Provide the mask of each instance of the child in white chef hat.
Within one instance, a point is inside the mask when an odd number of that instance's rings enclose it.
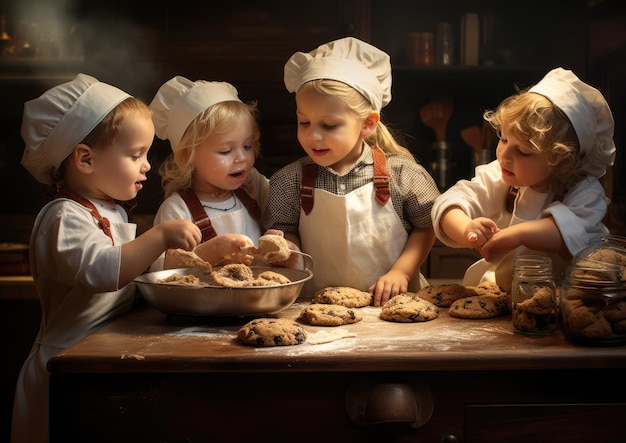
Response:
[[[235,87],[228,83],[202,80],[194,81],[177,75],[162,85],[150,105],[157,137],[169,140],[172,152],[160,169],[165,198],[155,217],[155,226],[166,220],[182,219],[193,220],[203,233],[202,244],[193,251],[199,256],[212,264],[235,262],[250,264],[253,257],[242,252],[242,247],[253,246],[261,234],[259,221],[268,195],[268,180],[253,166],[260,151],[259,113],[256,102],[242,103]],[[154,270],[181,266],[182,260],[175,251],[168,251],[150,268]]]
[[[560,270],[556,272],[558,278],[571,257],[607,231],[602,221],[609,203],[599,179],[614,160],[616,151],[613,140],[614,122],[609,106],[600,91],[583,82],[569,70],[555,68],[535,85],[505,99],[496,109],[485,112],[484,117],[496,130],[500,138],[496,151],[497,161],[476,168],[475,177],[470,181],[462,180],[441,195],[435,203],[432,215],[437,238],[451,247],[465,247],[478,249],[484,258],[467,270],[464,283],[469,285],[496,280],[506,289],[510,288],[513,255],[524,253],[549,254]]]
[[[38,213],[32,232],[30,246],[30,266],[42,309],[41,327],[32,349],[19,375],[15,397],[12,431],[12,442],[48,442],[48,373],[45,367],[49,358],[86,336],[113,317],[130,309],[135,299],[135,286],[128,284],[145,270],[167,248],[193,249],[200,239],[200,232],[192,222],[175,221],[158,226],[135,238],[136,225],[130,222],[124,202],[132,201],[140,190],[150,167],[146,156],[155,136],[149,109],[146,104],[122,91],[87,75],[80,74],[71,81],[54,87],[35,99],[25,103],[21,134],[26,144],[21,164],[39,181],[55,189],[54,199]]]
[[[324,44],[308,53],[296,52],[287,62],[284,69],[284,80],[288,91],[295,93],[298,139],[307,156],[287,165],[270,178],[270,194],[263,223],[265,227],[284,231],[285,235],[313,257],[316,269],[309,291],[331,286],[348,286],[373,293],[374,305],[380,305],[396,294],[410,290],[417,290],[426,283],[418,270],[432,248],[434,237],[430,216],[432,204],[439,192],[432,178],[405,147],[401,146],[381,120],[381,109],[391,101],[391,67],[389,55],[373,46],[354,38],[344,38]]]

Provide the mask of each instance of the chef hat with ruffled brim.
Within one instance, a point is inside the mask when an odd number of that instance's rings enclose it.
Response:
[[[75,147],[119,104],[131,96],[125,92],[86,74],[78,74],[73,80],[50,89],[37,98],[29,101],[24,104],[21,134],[25,144],[25,150],[22,159],[22,165],[40,182],[48,185],[53,184],[53,173],[72,152]]]
[[[391,86],[392,82],[390,58],[388,54],[367,43],[352,37],[347,37],[324,44],[309,53],[295,52],[284,66],[284,81],[288,92],[296,92],[305,83],[313,80],[326,79],[339,81],[352,87],[361,93],[372,105],[375,110],[379,111],[391,101]]]
[[[569,119],[573,126],[577,135],[580,147],[582,169],[590,175],[600,177],[605,174],[607,167],[613,164],[616,154],[616,150],[613,139],[614,129],[614,120],[608,104],[600,91],[583,82],[571,71],[556,67],[528,91],[542,95],[563,111]]]
[[[169,140],[172,150],[176,151],[185,132],[193,120],[202,112],[208,108],[220,102],[233,101],[241,102],[236,88],[227,82],[212,82],[201,80],[195,82],[181,76],[176,76],[161,86],[149,106],[152,111],[156,134],[162,140]]]

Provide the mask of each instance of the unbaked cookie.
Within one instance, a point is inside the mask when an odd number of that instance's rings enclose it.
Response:
[[[455,301],[462,298],[478,295],[474,289],[458,284],[445,284],[441,285],[432,285],[421,288],[416,294],[419,297],[434,304],[439,307],[446,308],[450,306]]]
[[[252,270],[247,266],[243,264],[228,264],[217,270],[212,272],[213,280],[216,286],[233,287],[243,287],[254,286],[255,280]]]
[[[316,292],[313,298],[313,303],[330,304],[334,304],[354,308],[363,307],[371,305],[373,298],[372,294],[349,287],[326,287]]]
[[[349,308],[341,305],[325,304],[313,304],[303,309],[300,315],[303,320],[312,325],[329,326],[340,326],[342,325],[356,323],[362,320],[363,316],[353,308]]]
[[[506,314],[510,311],[509,304],[509,300],[507,295],[482,294],[457,300],[453,302],[448,311],[450,315],[457,318],[472,319],[484,319],[496,317]]]
[[[285,284],[292,282],[289,278],[277,272],[273,271],[265,271],[260,273],[257,278],[255,284],[257,286],[273,286]]]
[[[307,336],[306,332],[301,325],[291,320],[282,318],[263,318],[252,320],[240,328],[238,332],[238,339],[243,343],[247,345],[262,347],[298,345],[306,341]]]
[[[380,318],[387,321],[408,323],[413,322],[422,322],[432,320],[438,317],[439,309],[436,305],[415,295],[415,293],[402,293],[393,297],[383,304],[380,315]]]

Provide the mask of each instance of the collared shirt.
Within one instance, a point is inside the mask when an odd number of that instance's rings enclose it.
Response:
[[[400,155],[387,156],[387,166],[390,177],[390,190],[393,206],[408,233],[413,231],[432,227],[431,210],[435,199],[440,193],[433,179],[423,166]],[[280,169],[270,179],[270,188],[268,202],[262,223],[265,229],[278,229],[287,233],[298,234],[300,211],[300,187],[304,165],[313,161],[310,157],[306,156]],[[331,168],[319,166],[315,183],[315,187],[337,195],[345,195],[364,185],[372,182],[374,176],[373,157],[370,146],[365,145],[361,156],[352,168],[344,174],[339,174]]]

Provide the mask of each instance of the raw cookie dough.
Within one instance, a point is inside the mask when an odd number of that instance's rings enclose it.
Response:
[[[283,318],[263,318],[252,320],[240,328],[238,332],[238,338],[243,344],[260,347],[283,346],[297,345],[306,341],[307,336],[306,332],[301,325],[291,320]]]
[[[289,278],[277,272],[273,271],[264,271],[258,275],[257,279],[255,283],[256,286],[273,286],[290,283],[291,281]]]
[[[285,262],[292,255],[287,240],[281,236],[272,234],[268,234],[263,236],[259,237],[258,244],[258,248],[252,247],[243,248],[242,250],[247,253],[256,256],[266,263],[271,265],[272,264]]]
[[[439,309],[436,305],[415,295],[415,293],[403,293],[395,296],[383,304],[380,315],[380,318],[387,321],[408,323],[413,322],[422,322],[432,320],[438,317]]]
[[[215,285],[227,287],[243,287],[254,286],[255,280],[252,270],[247,266],[243,264],[229,264],[224,266],[220,269],[212,272],[212,275]]]
[[[363,307],[371,305],[373,298],[372,294],[349,287],[327,287],[317,291],[314,296],[312,301],[315,303],[330,304],[334,304],[354,308]]]
[[[445,284],[441,285],[432,285],[421,288],[416,294],[419,297],[434,304],[439,307],[446,308],[450,306],[455,301],[462,298],[478,295],[474,289],[458,284]]]
[[[182,267],[187,267],[191,268],[195,267],[199,269],[208,274],[212,273],[212,267],[210,263],[204,260],[200,257],[193,251],[187,251],[183,249],[178,248],[176,249],[172,249],[167,252],[168,256],[173,258],[182,264],[181,268]]]
[[[327,304],[313,304],[303,309],[300,315],[308,324],[324,326],[338,326],[355,323],[361,321],[363,317],[362,314],[354,309],[339,305]]]

